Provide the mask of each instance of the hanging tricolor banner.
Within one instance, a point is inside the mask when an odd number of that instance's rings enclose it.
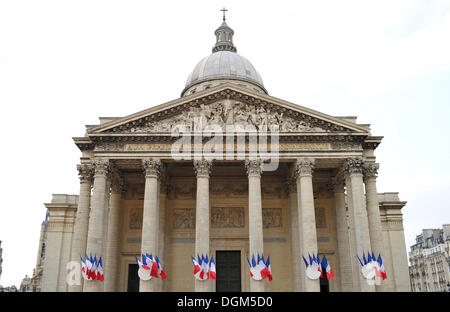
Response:
[[[251,263],[250,260],[247,255],[247,260],[249,265],[251,278],[255,280],[263,280],[268,277],[270,283],[272,280],[272,275],[270,263],[270,257],[269,255],[266,262],[262,253],[261,257],[258,252],[257,255],[257,260],[255,260],[255,257],[253,253]]]
[[[366,257],[364,253],[363,252],[362,261],[358,255],[357,257],[361,266],[361,272],[364,277],[365,278],[369,280],[373,279],[377,277],[382,278],[380,279],[385,280],[387,277],[386,271],[383,264],[382,259],[380,253],[377,259],[372,251],[372,253],[368,252],[367,257],[366,259]]]
[[[212,255],[210,259],[209,259],[207,254],[206,256],[202,254],[201,256],[197,254],[197,260],[196,258],[191,256],[192,261],[194,266],[194,271],[193,273],[195,278],[202,281],[210,279],[213,280],[217,279],[216,278],[216,269],[214,259]]]
[[[97,280],[101,282],[104,281],[102,258],[100,256],[98,262],[97,261],[97,257],[92,258],[92,255],[88,256],[87,254],[85,260],[80,256],[82,269],[82,275],[85,280]]]
[[[321,277],[323,277],[320,260],[319,256],[317,253],[317,258],[313,253],[313,257],[309,254],[308,253],[309,259],[309,264],[308,262],[303,255],[302,257],[306,267],[305,272],[306,272],[306,276],[310,279],[315,280]]]
[[[142,254],[142,261],[137,257],[135,257],[137,263],[139,267],[138,271],[138,275],[141,280],[150,280],[152,277],[159,278],[160,275],[163,281],[167,278],[167,276],[163,269],[159,259],[156,255],[154,258],[151,254]]]

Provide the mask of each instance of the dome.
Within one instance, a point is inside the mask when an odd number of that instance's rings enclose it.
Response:
[[[202,59],[196,66],[187,79],[184,90],[180,96],[195,93],[196,89],[206,89],[214,85],[206,82],[215,82],[216,86],[218,81],[230,81],[235,82],[244,87],[252,88],[257,91],[267,93],[262,80],[260,76],[251,63],[244,57],[236,53],[236,49],[232,41],[234,33],[232,29],[225,23],[225,16],[223,23],[215,32],[217,41],[212,51],[212,54]]]
[[[243,80],[255,84],[260,88],[264,89],[263,81],[253,65],[244,57],[234,52],[226,51],[218,51],[202,59],[197,65],[189,76],[185,86],[185,90],[194,85],[208,80],[219,79],[230,79]]]

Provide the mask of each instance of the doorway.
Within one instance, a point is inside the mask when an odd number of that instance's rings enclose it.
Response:
[[[216,251],[216,292],[241,292],[241,251],[230,251]]]
[[[136,264],[129,264],[128,267],[128,275],[127,292],[139,292],[139,284],[140,280],[138,274],[138,265]]]

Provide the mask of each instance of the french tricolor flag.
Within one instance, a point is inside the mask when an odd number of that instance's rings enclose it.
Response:
[[[382,259],[380,253],[377,260],[378,264],[379,268],[380,268],[382,280],[383,279],[384,281],[387,277],[386,271],[382,261]]]
[[[156,262],[151,254],[146,254],[147,265],[148,265],[151,270],[151,276],[158,278],[158,266]]]
[[[146,270],[150,270],[151,269],[148,262],[147,263],[147,259],[146,255],[142,254],[142,262],[141,267]]]
[[[92,263],[88,255],[86,255],[86,275],[88,280],[92,279],[91,278],[91,275]]]
[[[208,275],[209,279],[216,280],[216,269],[214,259],[212,255],[211,258],[209,270]]]
[[[268,256],[266,265],[267,269],[267,275],[269,279],[269,282],[273,281],[272,280],[271,264],[270,263],[270,256]]]
[[[158,257],[156,255],[155,258],[158,268],[158,271],[160,275],[162,280],[164,280],[168,277],[167,276],[163,269],[161,265]]]
[[[331,267],[327,260],[325,254],[322,259],[321,266],[325,268],[326,272],[327,279],[329,280],[334,277],[335,277],[335,275],[331,268]]]
[[[102,260],[101,255],[98,262],[98,266],[96,279],[99,281],[104,281],[104,276],[102,266]]]
[[[195,277],[199,277],[199,276],[201,269],[200,264],[195,258],[191,256],[193,263],[194,267],[194,271],[193,273]]]
[[[266,264],[264,262],[264,256],[260,257],[259,252],[257,255],[259,268],[262,279],[264,279],[269,276],[268,275]]]

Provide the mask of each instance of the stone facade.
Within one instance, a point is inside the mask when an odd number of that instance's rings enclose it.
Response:
[[[219,281],[199,281],[193,278],[191,256],[198,254],[216,255],[229,250],[240,254],[239,288],[243,291],[321,291],[320,282],[306,277],[301,256],[310,253],[324,255],[339,274],[327,284],[331,291],[409,291],[409,284],[406,251],[400,210],[405,204],[393,193],[377,194],[376,183],[377,162],[373,153],[383,138],[371,134],[369,126],[357,124],[355,118],[332,116],[269,96],[256,72],[247,77],[221,72],[211,76],[215,67],[198,67],[204,72],[191,74],[187,88],[180,98],[125,117],[100,118],[100,124],[87,126],[85,136],[72,138],[82,154],[78,167],[80,178],[80,196],[54,197],[55,202],[46,205],[50,212],[42,291],[128,291],[135,275],[130,274],[136,257],[143,253],[158,255],[168,276],[167,280],[152,279],[138,282],[140,291],[215,291]],[[76,261],[83,254],[103,255],[105,282],[87,281],[68,287],[65,281],[68,260]],[[369,285],[362,277],[354,255],[373,250],[382,254],[390,277],[383,286]],[[270,256],[274,281],[257,281],[251,278],[246,256],[258,253]],[[232,41],[227,41],[227,50],[216,49],[212,53],[223,53],[235,61],[242,58],[235,56]],[[193,77],[198,74],[204,78],[197,82]],[[215,81],[209,87],[204,86],[208,81]]]
[[[442,229],[424,229],[421,234],[416,236],[416,243],[412,246],[409,255],[410,264],[409,271],[411,282],[411,289],[415,292],[450,292],[450,255],[449,251],[450,243],[450,224],[444,224]]]

